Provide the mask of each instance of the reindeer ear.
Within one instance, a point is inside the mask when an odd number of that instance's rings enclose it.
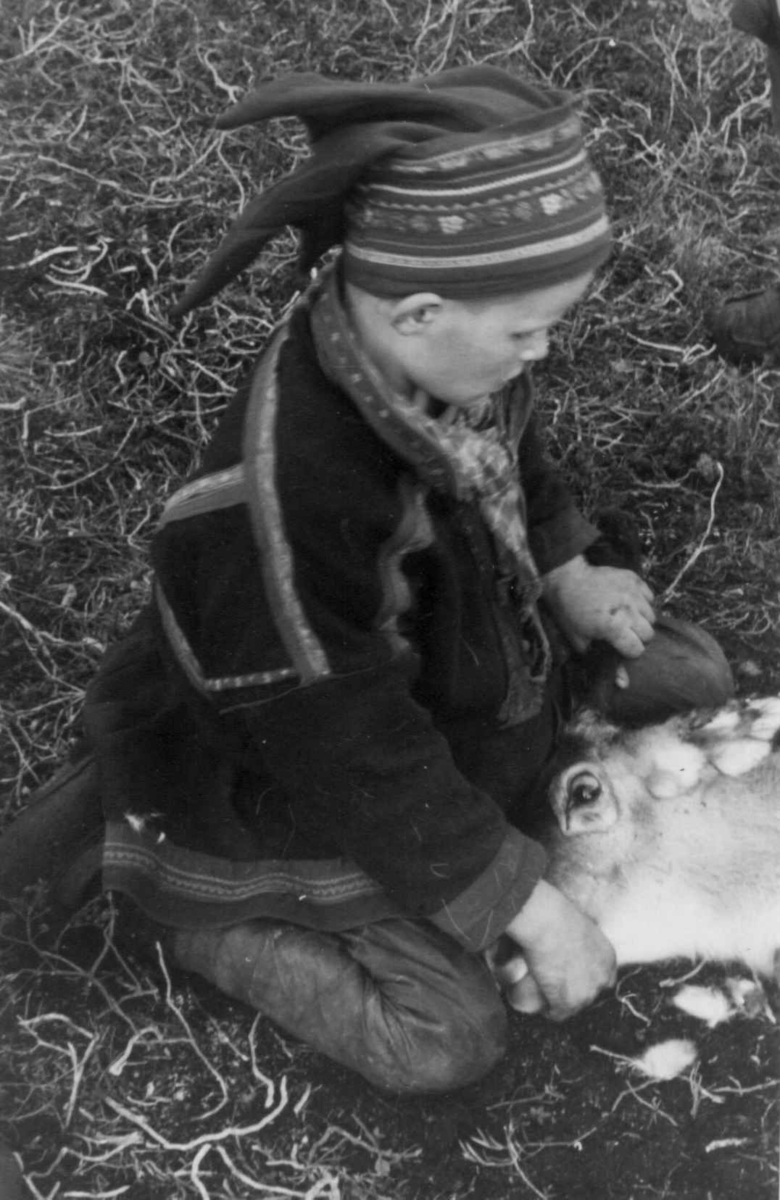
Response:
[[[591,832],[601,832],[613,826],[619,817],[614,794],[607,781],[600,778],[591,764],[582,763],[569,768],[558,780],[551,797],[551,804],[562,833],[568,836]]]

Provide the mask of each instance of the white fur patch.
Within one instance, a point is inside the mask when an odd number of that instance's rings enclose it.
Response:
[[[780,696],[774,696],[752,701],[750,707],[751,711],[759,711],[761,715],[751,719],[750,737],[770,741],[780,730]]]
[[[687,1039],[671,1039],[649,1048],[643,1055],[630,1060],[630,1066],[651,1078],[661,1080],[669,1080],[680,1075],[692,1066],[697,1061],[697,1052],[693,1043]]]
[[[722,992],[714,988],[689,985],[682,988],[672,999],[671,1003],[683,1011],[703,1021],[711,1028],[731,1018],[735,1011],[726,995]]]
[[[706,724],[697,732],[702,733],[723,733],[735,729],[741,720],[741,713],[735,708],[723,708]]]
[[[763,740],[758,740],[749,737],[727,742],[710,752],[710,760],[719,772],[730,777],[737,777],[747,773],[765,759],[770,754],[770,742]]]

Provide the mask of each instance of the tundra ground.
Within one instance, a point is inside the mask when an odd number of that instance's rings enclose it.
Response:
[[[643,536],[648,578],[669,611],[697,620],[722,640],[744,695],[779,690],[780,371],[770,365],[741,370],[717,358],[706,336],[706,313],[726,295],[762,286],[780,274],[780,140],[771,134],[762,49],[729,26],[727,0],[516,0],[451,0],[438,4],[401,0],[276,0],[247,6],[235,0],[6,0],[0,18],[4,139],[0,332],[2,816],[6,821],[51,773],[77,734],[80,699],[106,645],[122,634],[149,592],[148,543],[162,504],[196,460],[240,374],[261,346],[292,286],[290,239],[270,247],[250,277],[175,329],[167,307],[248,195],[286,169],[305,146],[298,128],[276,121],[267,133],[214,134],[210,120],[259,77],[302,68],[356,78],[402,79],[452,65],[489,60],[579,93],[615,223],[615,254],[585,303],[560,330],[537,381],[551,449],[590,515],[608,506],[632,514]],[[113,949],[111,908],[101,903],[59,938],[33,915],[25,936],[4,927],[0,1020],[0,1134],[21,1158],[29,1197],[244,1198],[257,1195],[352,1200],[587,1199],[768,1200],[777,1194],[777,1028],[760,1000],[713,1029],[668,1005],[685,965],[624,973],[616,993],[560,1028],[538,1018],[514,1018],[512,1050],[498,1070],[476,1088],[446,1097],[402,1100],[383,1096],[278,1033],[271,1025],[159,964],[122,961]],[[691,1037],[699,1055],[691,1070],[666,1082],[637,1076],[625,1061],[670,1035]],[[696,978],[723,987],[729,972],[708,970]]]

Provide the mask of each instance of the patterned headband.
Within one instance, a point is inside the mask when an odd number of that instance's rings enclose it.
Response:
[[[601,183],[585,152],[579,118],[565,106],[521,122],[526,128],[461,137],[458,149],[452,149],[453,136],[442,139],[442,148],[432,145],[396,156],[377,167],[354,190],[346,206],[345,278],[370,292],[391,298],[426,289],[457,299],[494,296],[558,283],[596,268],[609,254],[610,236]]]

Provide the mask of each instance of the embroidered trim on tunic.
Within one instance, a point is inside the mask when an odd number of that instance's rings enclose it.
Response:
[[[179,847],[155,833],[142,830],[137,832],[128,824],[113,822],[108,824],[103,858],[104,866],[154,873],[163,880],[166,890],[189,895],[193,899],[227,898],[244,901],[248,896],[274,892],[285,893],[320,904],[335,904],[355,896],[382,892],[381,886],[358,867],[345,860],[231,860]]]
[[[304,686],[332,673],[324,647],[309,624],[295,586],[293,554],[283,523],[282,508],[276,485],[276,424],[279,402],[276,374],[279,355],[287,332],[285,323],[279,330],[262,358],[252,383],[244,435],[244,453],[250,517],[260,555],[266,591],[277,628]]]
[[[229,860],[177,846],[153,830],[135,829],[127,822],[108,822],[103,854],[103,888],[128,893],[147,914],[173,927],[222,926],[260,917],[288,920],[306,927],[339,931],[372,921],[407,915],[376,882],[348,859],[304,860]]]
[[[233,467],[206,475],[181,487],[170,497],[165,506],[159,524],[160,528],[172,521],[182,520],[208,512],[240,504],[246,502],[245,470],[242,463]]]
[[[289,678],[298,678],[298,672],[293,668],[280,668],[267,671],[234,676],[208,677],[203,673],[200,663],[185,634],[181,628],[158,582],[155,586],[155,598],[165,634],[177,660],[194,688],[202,693],[227,691],[233,689],[268,686]]]
[[[252,384],[245,429],[245,461],[230,468],[201,477],[178,489],[166,504],[159,526],[240,504],[248,506],[266,588],[274,619],[293,666],[233,676],[208,677],[158,585],[157,598],[165,634],[191,684],[202,693],[268,686],[289,678],[305,684],[330,674],[330,667],[325,651],[308,622],[295,588],[292,550],[285,533],[275,479],[276,465],[275,428],[278,403],[276,368],[286,329],[281,325],[258,369]]]

